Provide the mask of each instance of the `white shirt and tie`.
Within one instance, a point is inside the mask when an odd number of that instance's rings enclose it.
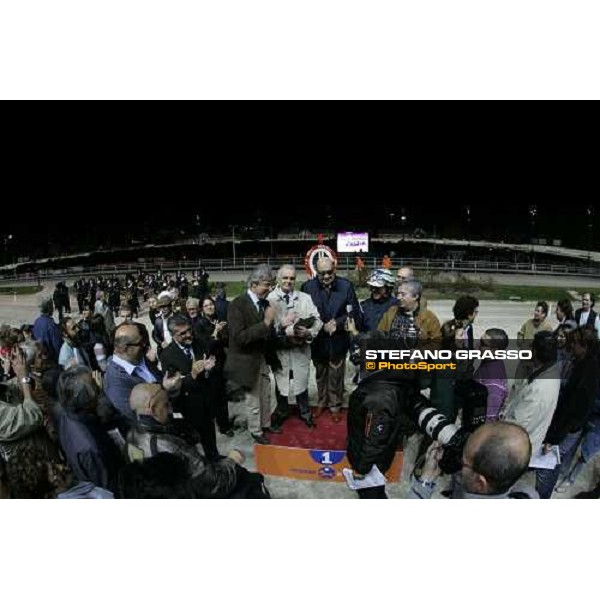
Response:
[[[189,347],[183,346],[177,342],[175,342],[176,344],[182,351],[186,356],[188,358],[193,362],[195,362],[195,355],[192,347],[190,345]]]
[[[123,368],[130,377],[134,373],[147,383],[158,383],[156,378],[149,369],[144,359],[139,365],[135,365],[123,359],[116,354],[113,354],[112,361]]]

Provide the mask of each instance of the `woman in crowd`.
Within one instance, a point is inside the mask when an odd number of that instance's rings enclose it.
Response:
[[[207,296],[202,301],[201,314],[194,326],[194,336],[206,349],[206,356],[215,355],[216,363],[213,376],[209,379],[210,385],[211,401],[216,422],[220,432],[231,438],[234,434],[230,422],[223,370],[224,369],[228,339],[227,322],[217,320],[215,302],[211,297]]]

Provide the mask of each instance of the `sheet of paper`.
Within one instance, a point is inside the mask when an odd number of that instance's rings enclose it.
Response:
[[[529,467],[537,469],[544,469],[553,470],[556,466],[560,464],[560,451],[558,446],[552,446],[551,450],[547,453],[543,455],[541,449],[532,455]]]
[[[117,428],[112,430],[108,431],[108,435],[121,451],[125,453],[126,442]]]
[[[353,490],[383,486],[387,481],[376,465],[374,465],[369,473],[365,477],[364,479],[356,479],[354,478],[352,469],[347,468],[343,469],[343,474],[346,479],[349,488]]]

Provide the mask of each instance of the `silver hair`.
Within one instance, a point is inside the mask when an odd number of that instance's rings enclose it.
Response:
[[[98,392],[96,387],[91,378],[92,372],[88,367],[81,365],[77,365],[63,372],[60,376],[57,386],[57,393],[60,404],[69,412],[76,413],[87,413],[91,411],[98,396]]]
[[[423,291],[423,287],[420,281],[414,279],[410,280],[404,281],[398,285],[398,291],[402,287],[407,287],[410,291],[411,295],[420,299],[422,295]]]
[[[198,299],[196,298],[188,298],[186,301],[186,307],[192,307],[199,308],[200,303]]]
[[[274,281],[273,270],[269,265],[265,264],[261,264],[254,268],[247,281],[249,289],[253,284],[259,284],[260,282],[267,281],[272,282]]]
[[[277,279],[281,279],[283,271],[286,270],[290,270],[294,272],[295,273],[297,268],[293,265],[289,264],[283,264],[285,265],[281,266],[277,272]]]
[[[191,322],[189,318],[182,314],[175,314],[168,319],[167,323],[167,327],[170,333],[173,334],[175,333],[175,328],[183,326],[191,326]]]
[[[504,350],[508,347],[509,343],[509,339],[507,334],[505,330],[498,328],[490,328],[485,331],[485,335],[487,335],[490,339],[490,344],[494,349],[499,350]]]

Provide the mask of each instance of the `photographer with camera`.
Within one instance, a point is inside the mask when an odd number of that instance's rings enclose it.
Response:
[[[402,435],[414,430],[414,423],[410,417],[415,400],[418,396],[418,381],[414,378],[391,378],[386,371],[379,371],[362,379],[349,398],[348,418],[347,457],[352,469],[352,476],[355,482],[363,480],[376,466],[381,474],[387,473],[392,463]],[[386,499],[385,486],[380,485],[356,490],[361,499]],[[375,331],[363,335],[363,340],[376,339],[378,335],[383,336],[382,332]]]
[[[453,498],[458,499],[533,499],[539,497],[533,488],[517,488],[516,484],[527,471],[531,456],[531,444],[527,432],[518,424],[503,422],[494,422],[483,425],[467,437],[462,454],[460,476],[456,478],[460,484],[455,487]],[[422,468],[416,469],[411,484],[409,499],[430,499],[435,492],[438,478],[442,474],[444,454],[448,451],[440,441],[435,441],[429,448]]]

